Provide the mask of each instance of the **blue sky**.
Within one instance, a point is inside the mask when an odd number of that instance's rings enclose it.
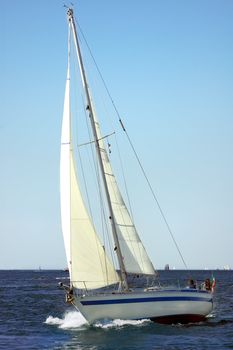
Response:
[[[194,268],[233,266],[232,248],[233,244],[233,161],[232,157],[233,135],[233,2],[229,0],[217,1],[211,0],[117,1],[81,1],[75,2],[76,14],[113,97],[146,170],[188,266]],[[59,189],[59,148],[66,70],[67,29],[66,14],[62,1],[44,1],[1,1],[0,24],[0,71],[1,75],[0,92],[1,96],[0,113],[0,157],[1,161],[0,184],[0,268],[62,268],[66,265],[60,222]],[[143,184],[137,179],[134,184],[139,190],[139,197],[146,197],[146,205],[138,201],[135,205],[136,219],[139,231],[145,233],[144,243],[147,248],[155,266],[162,269],[166,263],[183,268],[182,262]]]

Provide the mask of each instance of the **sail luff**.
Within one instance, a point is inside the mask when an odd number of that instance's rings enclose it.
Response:
[[[67,266],[71,277],[71,268],[71,237],[70,233],[71,229],[70,216],[71,205],[70,180],[70,142],[71,138],[70,115],[70,37],[71,33],[70,26],[69,24],[68,37],[68,57],[67,72],[65,92],[62,125],[61,142],[60,165],[60,187],[61,209],[61,218],[62,230],[65,248],[67,262]],[[69,179],[69,181],[66,180]]]

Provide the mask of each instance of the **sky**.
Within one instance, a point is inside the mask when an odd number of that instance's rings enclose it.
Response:
[[[192,269],[233,267],[233,151],[233,2],[229,0],[151,0],[141,1],[73,0],[75,12],[110,91],[141,160],[188,267]],[[65,268],[66,262],[60,221],[59,176],[60,139],[67,60],[67,33],[66,10],[63,6],[63,1],[2,0],[0,15],[0,75],[0,157],[1,161],[0,182],[0,269],[10,269]],[[138,177],[130,182],[139,191],[138,200],[134,192],[136,223],[144,244],[155,266],[163,269],[166,263],[178,269],[184,267],[164,224],[141,179]],[[134,172],[129,165],[129,172]]]

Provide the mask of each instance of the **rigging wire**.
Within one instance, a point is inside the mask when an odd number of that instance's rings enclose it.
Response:
[[[102,136],[100,140],[107,138],[107,143],[108,155],[110,159],[112,151],[111,146],[108,137],[114,135],[115,144],[117,151],[118,161],[119,163],[120,173],[122,177],[121,181],[123,182],[125,194],[127,199],[127,208],[129,208],[130,215],[133,222],[134,224],[134,217],[131,203],[128,188],[122,159],[121,154],[120,148],[117,140],[117,136],[115,131],[103,137]],[[101,102],[101,103],[104,107],[104,111],[107,116],[109,112],[109,111],[104,99],[102,97]],[[112,119],[109,119],[112,130],[116,129],[115,128],[112,123]],[[94,81],[93,79],[93,84],[96,83],[95,79]],[[92,56],[92,62],[94,58]],[[95,96],[96,100],[97,96]],[[106,92],[106,87],[105,90]]]
[[[121,173],[123,176],[124,183],[126,195],[128,200],[128,204],[130,209],[130,213],[129,217],[131,217],[132,225],[131,229],[128,226],[128,222],[125,216],[124,211],[126,210],[128,214],[128,208],[126,207],[124,202],[120,203],[118,199],[119,195],[117,188],[113,185],[116,180],[115,176],[113,174],[111,165],[109,165],[110,169],[109,168],[108,173],[109,174],[105,173],[109,180],[109,176],[115,179],[108,181],[109,190],[111,187],[111,191],[113,195],[112,203],[114,203],[113,205],[117,206],[117,211],[120,217],[121,226],[124,226],[125,230],[125,236],[126,240],[131,247],[133,254],[133,256],[137,256],[137,250],[131,242],[130,236],[130,232],[133,226],[136,232],[133,218],[131,205],[127,186],[126,181],[125,174],[121,157],[119,145],[118,146],[116,135],[115,136],[115,141],[117,146],[118,156],[119,157]],[[101,132],[99,129],[98,139],[100,146],[101,152],[103,152],[107,158],[111,157],[111,145],[109,141],[108,137],[116,133],[114,132],[106,136],[102,136]],[[138,250],[140,257],[141,266],[144,266],[144,260],[142,256],[142,253],[138,245]],[[104,143],[104,139],[107,138],[107,149]],[[99,124],[96,118],[95,120],[96,124]],[[119,225],[117,218],[116,220],[116,224]],[[95,109],[93,105],[94,111],[95,115]],[[121,198],[121,193],[120,196]]]
[[[86,145],[90,145],[91,155],[92,160],[91,162],[89,158],[90,163],[94,168],[95,177],[96,183],[96,187],[98,190],[98,194],[100,201],[99,200],[100,206],[100,212],[102,231],[102,235],[104,246],[104,250],[107,246],[108,252],[110,255],[113,263],[116,268],[118,265],[116,261],[116,257],[111,248],[112,245],[110,241],[110,235],[109,235],[105,233],[111,230],[109,226],[110,224],[108,220],[106,218],[107,215],[106,204],[104,200],[103,189],[101,185],[100,175],[99,170],[98,163],[96,158],[94,155],[94,143],[92,138],[91,135],[92,134],[90,130],[89,117],[88,110],[84,101],[85,99],[82,94],[82,101],[85,118],[88,135],[89,142],[80,145],[82,146]],[[112,135],[110,134],[102,138],[104,138]],[[81,39],[79,36],[79,40],[81,43]],[[94,221],[94,217],[92,217],[93,223]],[[106,242],[107,240],[107,244],[106,246]]]
[[[122,158],[120,153],[120,149],[118,144],[116,134],[115,135],[115,141],[118,153],[118,155],[120,163],[121,170],[123,178],[124,185],[127,199],[129,207],[130,215],[132,219],[132,220],[134,224],[134,216],[131,204],[129,193],[126,181],[125,171],[124,170]]]
[[[101,185],[100,173],[97,160],[96,159],[94,155],[94,153],[95,153],[91,135],[90,126],[88,122],[89,117],[86,109],[85,106],[84,97],[82,101],[83,103],[83,107],[86,118],[85,119],[88,132],[89,140],[92,142],[89,142],[90,147],[91,151],[92,161],[92,165],[94,166],[95,172],[95,179],[97,182],[98,194],[100,201],[99,200],[100,206],[100,212],[102,231],[102,235],[104,246],[105,248],[106,246],[106,242],[107,240],[108,248],[109,253],[110,251],[111,258],[114,264],[114,266],[117,266],[116,259],[111,248],[110,235],[106,234],[106,232],[110,231],[109,222],[106,217],[107,217],[106,211],[107,213],[106,206],[104,200],[103,189]]]
[[[100,174],[99,170],[98,163],[94,155],[94,147],[92,143],[91,145],[91,149],[92,161],[94,166],[95,172],[95,178],[97,182],[98,194],[100,201],[99,200],[100,206],[100,211],[101,223],[103,235],[102,235],[104,243],[104,247],[106,245],[105,241],[107,236],[107,240],[109,247],[111,246],[109,240],[109,235],[106,235],[106,233],[109,229],[106,217],[106,210],[104,202],[103,190],[101,184]],[[85,106],[84,108],[86,119],[85,117],[90,141],[91,139],[91,135],[90,126],[88,122],[89,117],[86,111],[86,110]],[[112,260],[113,261],[112,249],[110,249]]]
[[[100,203],[101,207],[100,210],[102,213],[101,217],[102,219],[102,230],[103,234],[102,236],[103,240],[103,244],[102,246],[105,251],[106,247],[106,236],[107,236],[107,243],[110,248],[110,243],[108,237],[106,234],[107,228],[107,223],[104,206],[102,191],[100,186],[99,173],[97,163],[95,162],[95,158],[93,152],[93,147],[91,147],[91,157],[89,151],[86,158],[90,166],[94,168],[94,173],[96,174],[95,178],[97,182],[97,187],[99,191]],[[93,223],[94,221],[94,217],[89,194],[88,185],[84,173],[84,166],[82,158],[83,158],[80,151],[80,147],[77,147],[78,156],[81,173],[86,197],[86,202],[88,206],[90,218],[91,217]],[[84,97],[81,93],[81,97],[85,119],[87,127],[89,141],[88,144],[90,145],[92,144],[91,139],[91,135],[89,126],[88,122],[88,118],[85,106]],[[101,264],[102,270],[104,270],[108,281],[107,257],[106,255],[104,265]],[[78,109],[77,105],[78,97],[74,96],[75,107],[73,108],[77,111]],[[78,132],[79,128],[75,128],[76,132],[76,136],[77,142],[79,139]],[[99,257],[101,262],[101,257],[102,253],[98,250]],[[111,253],[112,261],[113,260],[116,267],[116,262],[114,261],[112,251]],[[73,73],[77,74],[77,68],[76,66]],[[72,51],[73,57],[76,55],[72,49]],[[97,235],[96,238],[96,245],[97,243]],[[75,80],[78,81],[78,79]],[[79,90],[82,91],[82,89]]]
[[[129,135],[123,123],[119,112],[111,95],[107,85],[98,65],[92,53],[92,51],[79,24],[77,20],[76,21],[76,22],[79,28],[80,32],[89,51],[91,57],[93,61],[101,79],[105,89],[114,109],[118,118],[118,120],[122,128],[125,133],[129,143],[132,149],[138,163],[147,183],[149,188],[156,203],[158,207],[160,213],[162,217],[175,246],[177,250],[186,269],[188,270],[188,267],[186,263],[179,247],[175,239],[174,235],[163,211],[160,205],[156,195],[152,187],[148,177],[140,160],[135,148]]]

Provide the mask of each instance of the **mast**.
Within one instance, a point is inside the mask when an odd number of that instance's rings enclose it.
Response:
[[[109,211],[109,219],[110,219],[115,248],[120,268],[121,274],[121,280],[123,283],[123,288],[128,291],[127,277],[122,254],[120,247],[114,215],[111,201],[104,169],[98,137],[94,117],[94,109],[92,103],[91,97],[89,91],[86,75],[82,58],[81,50],[79,44],[75,23],[73,15],[73,9],[69,8],[67,13],[68,19],[71,24],[72,29],[74,38],[74,41],[78,57],[81,74],[82,81],[86,96],[87,102],[87,110],[89,111],[89,115],[93,134],[99,163],[101,174],[105,192],[108,207]]]

